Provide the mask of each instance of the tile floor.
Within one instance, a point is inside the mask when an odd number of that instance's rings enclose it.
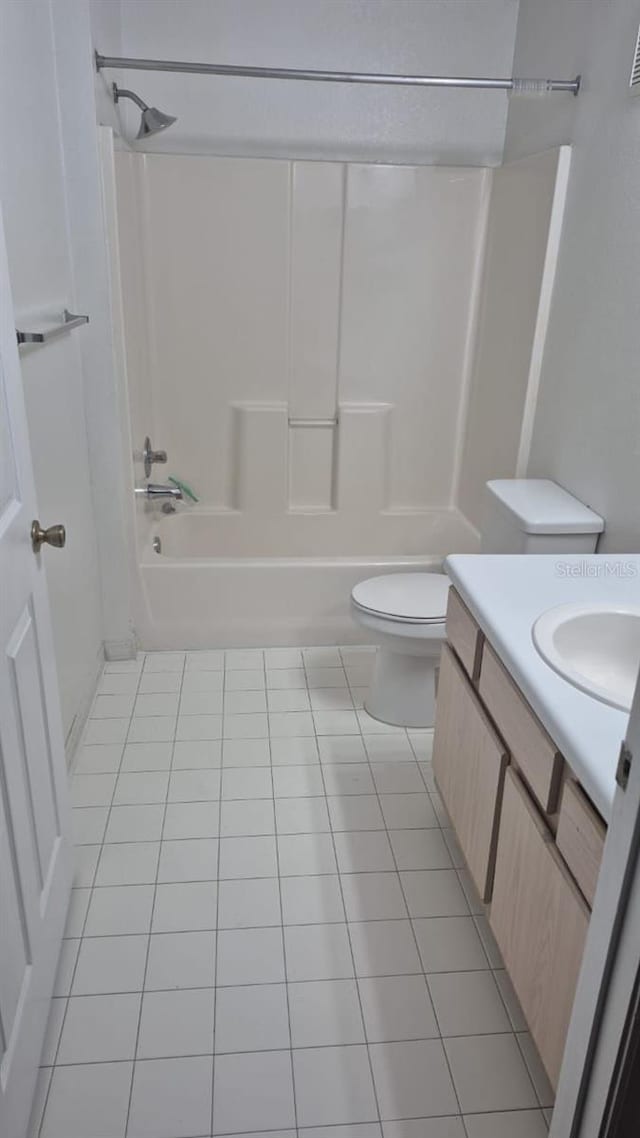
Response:
[[[391,729],[371,719],[361,707],[372,658],[369,649],[352,647],[152,653],[132,662],[106,664],[71,784],[78,866],[32,1120],[32,1138],[205,1138],[230,1135],[315,1138],[539,1138],[546,1134],[551,1095],[482,911],[470,885],[432,780],[431,733]]]

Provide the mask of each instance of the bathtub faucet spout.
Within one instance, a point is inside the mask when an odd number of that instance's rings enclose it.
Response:
[[[135,487],[135,494],[150,500],[159,499],[166,499],[183,500],[183,494],[181,489],[176,486],[148,483],[145,487]]]

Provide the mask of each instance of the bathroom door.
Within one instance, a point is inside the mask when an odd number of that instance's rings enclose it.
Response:
[[[71,874],[64,746],[45,572],[46,557],[56,551],[33,554],[29,531],[37,512],[3,228],[0,213],[0,1135],[4,1138],[25,1138],[70,894]]]

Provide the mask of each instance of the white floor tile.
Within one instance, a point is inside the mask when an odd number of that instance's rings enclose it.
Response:
[[[90,746],[99,743],[124,743],[129,727],[130,719],[90,719],[85,729],[83,742]]]
[[[304,689],[284,689],[280,690],[269,690],[268,695],[268,708],[270,713],[300,712],[309,711],[311,706],[308,692]]]
[[[271,759],[273,766],[288,766],[317,765],[319,761],[318,747],[316,739],[311,737],[301,737],[303,738],[283,739],[271,739]]]
[[[332,836],[327,833],[312,833],[308,834],[279,835],[277,840],[279,861],[279,872],[282,877],[336,873],[337,868]]]
[[[370,873],[348,874],[342,876],[342,884],[348,921],[358,921],[403,918],[407,918],[407,910],[400,885],[400,879],[396,873]]]
[[[216,1056],[213,1125],[214,1136],[227,1132],[250,1131],[262,1127],[272,1130],[285,1129],[294,1125],[295,1117],[290,1053],[286,1051],[262,1052],[250,1054]],[[247,1087],[251,1087],[251,1094],[246,1093]]]
[[[143,995],[137,1051],[137,1059],[167,1058],[178,1056],[206,1055],[213,1053],[214,1003],[214,988],[201,989],[185,989],[177,991],[148,991]]]
[[[209,838],[166,841],[162,842],[157,881],[164,883],[206,881],[216,880],[218,865],[218,840]]]
[[[92,891],[88,888],[73,888],[71,891],[70,902],[64,934],[64,938],[77,938],[82,936]]]
[[[310,980],[319,980],[349,978],[353,977],[354,973],[348,934],[346,925],[334,924],[321,925],[287,926],[284,930],[287,976],[290,982]]]
[[[140,679],[139,685],[137,690],[139,694],[156,694],[165,693],[172,694],[180,692],[182,678],[180,673],[144,672]]]
[[[220,839],[220,853],[219,876],[221,881],[227,879],[271,877],[277,876],[278,868],[275,836],[244,836]]]
[[[296,667],[285,669],[273,669],[268,666],[266,672],[266,686],[268,690],[306,689],[307,685],[306,675],[304,669]]]
[[[95,699],[90,713],[91,719],[111,719],[126,718],[131,716],[135,698],[133,694],[121,695],[114,695],[110,694],[102,695],[98,694]]]
[[[389,835],[398,870],[434,870],[452,868],[452,862],[448,847],[440,830],[435,828],[429,829],[399,829],[390,831]]]
[[[481,1035],[510,1031],[510,1023],[492,973],[486,970],[470,972],[442,973],[430,975],[427,980],[442,1036]]]
[[[365,1039],[357,987],[354,980],[334,980],[289,984],[289,1002],[291,1026],[291,1047],[316,1047],[332,1045],[365,1043]]]
[[[123,746],[119,744],[106,745],[104,744],[91,746],[83,745],[79,749],[74,770],[75,774],[111,774],[118,772],[123,752]]]
[[[102,1062],[133,1059],[134,1055],[140,1003],[140,994],[77,996],[69,999],[66,1016],[59,1045],[57,1060],[58,1064],[76,1064],[82,1062]]]
[[[143,987],[147,949],[147,935],[123,936],[106,937],[85,937],[82,941],[76,968],[72,992],[74,996],[98,994],[141,992]]]
[[[327,795],[332,796],[351,795],[375,795],[376,789],[368,765],[364,763],[356,763],[352,764],[323,764],[324,783]]]
[[[160,716],[177,716],[179,697],[177,693],[144,693],[137,696],[133,713],[137,717]]]
[[[383,735],[365,735],[365,742],[367,754],[371,762],[414,762],[414,756],[411,746],[405,734]]]
[[[401,794],[393,793],[380,795],[380,803],[386,824],[390,830],[438,828],[439,824],[429,796],[425,791],[412,794]]]
[[[249,984],[264,984],[284,981],[285,975],[281,930],[277,928],[253,928],[237,930],[221,930],[218,934],[217,985],[234,986]]]
[[[224,929],[281,926],[280,892],[278,878],[270,878],[229,881],[220,881],[219,886],[218,927]]]
[[[166,810],[163,834],[164,840],[170,840],[194,838],[213,838],[218,835],[219,821],[219,802],[188,802],[186,803],[168,803]]]
[[[485,915],[485,910],[476,888],[467,869],[463,868],[456,871],[459,882],[465,896],[469,910],[473,915],[480,916]]]
[[[494,969],[504,969],[504,962],[499,948],[491,930],[486,915],[475,915],[473,919],[481,940],[490,965]]]
[[[364,831],[335,833],[334,837],[338,867],[341,873],[346,873],[394,870],[394,859],[387,835],[381,831],[368,832]]]
[[[324,794],[324,786],[322,773],[319,764],[295,766],[290,765],[273,768],[273,792],[276,798],[316,797]]]
[[[326,711],[316,710],[312,713],[317,736],[360,736],[360,727],[356,712],[352,710],[332,710]]]
[[[150,716],[132,718],[127,737],[128,743],[139,742],[169,741],[174,739],[176,725],[176,720],[174,716]]]
[[[98,693],[110,695],[135,695],[138,689],[139,677],[137,671],[132,673],[110,674],[105,672],[102,676],[98,684]]]
[[[314,735],[314,722],[311,712],[269,712],[269,732],[272,738],[302,737]]]
[[[219,714],[182,715],[178,716],[175,738],[180,741],[213,741],[221,739],[223,735],[223,717]]]
[[[536,1108],[538,1104],[534,1088],[530,1079],[515,1037],[510,1034],[482,1036],[481,1046],[476,1036],[451,1038],[443,1041],[463,1114]]]
[[[332,828],[335,833],[342,831],[381,830],[385,829],[385,824],[376,795],[343,795],[328,797],[328,805]]]
[[[226,739],[223,744],[223,764],[224,768],[247,767],[261,767],[270,765],[270,754],[269,741],[265,739],[253,739],[231,740]]]
[[[434,734],[433,730],[429,731],[420,732],[409,730],[407,733],[417,759],[424,761],[430,761],[432,756]]]
[[[235,670],[227,670],[225,674],[225,692],[238,691],[264,690],[265,685],[265,674],[262,668],[257,669]]]
[[[365,709],[357,711],[358,718],[363,735],[380,734],[404,734],[404,729],[393,725],[387,724],[370,716]]]
[[[209,1057],[191,1057],[141,1061],[136,1063],[135,1068],[127,1138],[191,1138],[209,1133],[211,1110],[213,1060]]]
[[[109,813],[109,807],[96,807],[74,808],[72,812],[72,828],[74,841],[76,845],[96,844],[102,842]]]
[[[328,687],[324,688],[311,688],[309,693],[310,705],[314,712],[317,711],[325,712],[337,710],[352,710],[354,705],[351,691],[346,687]]]
[[[85,936],[101,936],[144,933],[149,932],[154,890],[153,885],[132,885],[126,886],[104,887],[93,891],[89,907],[85,929]]]
[[[246,799],[223,801],[220,805],[220,828],[222,837],[255,836],[275,834],[273,802],[269,797],[263,799]]]
[[[122,761],[122,772],[168,771],[172,763],[173,743],[169,741],[153,743],[134,743],[126,745]]]
[[[136,842],[105,845],[102,850],[95,880],[95,886],[153,884],[156,880],[160,843],[154,842]]]
[[[225,669],[252,669],[264,667],[264,654],[262,650],[258,649],[230,649],[225,652]]]
[[[279,834],[300,834],[323,833],[330,832],[329,816],[325,797],[302,797],[300,798],[276,798],[275,805],[276,828]]]
[[[342,667],[342,658],[338,648],[330,647],[310,647],[302,650],[304,664],[306,668],[319,667]]]
[[[254,691],[229,691],[225,693],[224,702],[224,711],[226,716],[236,715],[262,713],[266,713],[267,709],[266,696],[264,690]]]
[[[86,1138],[90,1134],[95,1138],[124,1138],[126,1126],[133,1065],[129,1062],[78,1065],[58,1067],[54,1070],[41,1131],[41,1138]]]
[[[346,674],[344,670],[341,666],[328,667],[322,666],[310,666],[306,668],[307,683],[310,690],[326,688],[340,688],[346,691],[348,688]]]
[[[425,791],[425,787],[418,764],[414,761],[408,762],[381,762],[371,762],[371,768],[375,784],[379,794],[417,793]]]
[[[164,807],[160,804],[154,805],[137,805],[113,807],[110,814],[105,837],[105,843],[147,841],[155,841],[161,838]]]
[[[187,669],[182,682],[181,689],[183,693],[198,692],[222,692],[224,685],[224,675],[223,671],[191,670]]]
[[[410,915],[415,917],[461,916],[470,912],[455,870],[443,870],[417,871],[404,871],[400,874],[403,888],[406,896]]]
[[[114,806],[165,803],[169,781],[169,772],[161,771],[155,772],[131,773],[122,773],[118,777],[113,800]]]
[[[399,975],[358,980],[367,1038],[370,1043],[436,1038],[440,1035],[424,977],[416,975]]]
[[[130,673],[139,674],[144,664],[144,654],[139,652],[134,659],[107,661],[104,667],[104,674],[117,674]]]
[[[110,773],[106,774],[91,774],[87,775],[79,774],[74,775],[71,781],[71,795],[72,805],[77,808],[103,806],[107,806],[111,803],[117,775]]]
[[[283,924],[288,925],[322,924],[337,922],[344,923],[345,917],[339,880],[337,876],[322,876],[282,879],[281,886]]]
[[[224,656],[224,652],[217,650],[201,650],[199,651],[191,651],[186,653],[186,672],[187,676],[190,672],[211,671],[217,672],[223,670],[225,665]]]
[[[75,845],[74,850],[74,875],[73,882],[76,887],[88,887],[92,886],[101,850],[101,845],[93,844],[95,845]]]
[[[183,691],[180,701],[179,713],[181,718],[187,716],[217,716],[223,713],[223,696],[221,691],[204,691],[197,692]]]
[[[215,981],[215,931],[155,933],[150,937],[145,989],[150,990],[158,989],[163,990],[212,987]]]
[[[351,1046],[302,1049],[293,1051],[298,1122],[301,1127],[372,1121],[378,1117],[366,1046]]]
[[[362,738],[359,734],[345,735],[339,734],[320,737],[318,741],[321,762],[325,764],[338,763],[367,763],[367,756]]]
[[[290,1045],[289,1023],[286,988],[284,984],[271,984],[220,988],[217,994],[215,1047],[217,1053],[249,1052],[288,1049]]]
[[[220,797],[221,771],[216,769],[210,770],[202,769],[200,770],[185,770],[173,771],[170,776],[168,794],[168,802],[200,802],[218,800]]]
[[[464,1122],[468,1138],[546,1138],[547,1132],[547,1126],[542,1112],[538,1110],[512,1111],[497,1113],[465,1115]]]
[[[187,931],[212,930],[216,928],[217,900],[217,885],[211,882],[197,882],[177,884],[161,884],[157,886],[154,907],[152,927],[152,933]]]
[[[455,1091],[448,1068],[442,1044],[438,1039],[374,1044],[370,1048],[375,1085],[382,1119],[393,1119],[456,1114],[458,1107]]]
[[[273,799],[273,787],[271,771],[268,767],[233,767],[223,769],[222,778],[222,800],[245,799]]]
[[[257,713],[253,714],[224,714],[223,735],[224,739],[245,739],[266,738],[268,734],[268,719],[266,713]]]
[[[158,652],[146,653],[144,664],[144,672],[182,672],[185,664],[185,653],[181,652],[159,651]]]
[[[266,669],[298,668],[302,666],[302,655],[301,650],[293,648],[275,648],[265,650],[264,656]]]
[[[487,969],[489,965],[473,920],[470,916],[418,919],[412,921],[425,973],[469,971],[479,969]]]
[[[359,977],[414,974],[422,970],[412,931],[411,924],[408,920],[390,920],[388,921],[358,922],[350,924],[349,928],[356,972]]]
[[[448,1116],[437,1118],[427,1118],[411,1120],[385,1121],[383,1125],[384,1138],[467,1138],[461,1116]]]

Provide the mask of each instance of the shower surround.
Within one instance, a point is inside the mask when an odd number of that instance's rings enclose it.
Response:
[[[170,455],[167,470],[193,485],[200,500],[170,517],[138,501],[135,522],[135,628],[145,648],[346,640],[352,636],[348,599],[353,582],[378,570],[437,567],[444,553],[475,549],[476,533],[454,507],[491,172],[480,168],[404,166],[120,152],[115,154],[118,241],[131,448],[137,453],[147,432]],[[142,485],[142,465],[136,462],[133,477]],[[153,537],[161,538],[161,554],[152,550]]]

